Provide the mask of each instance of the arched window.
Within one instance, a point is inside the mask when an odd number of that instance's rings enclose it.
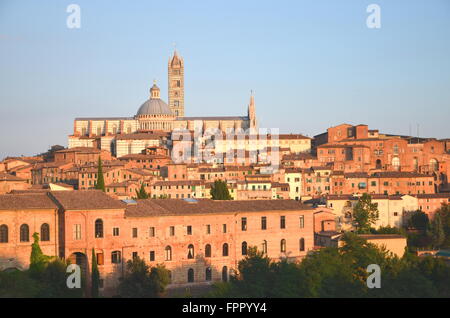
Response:
[[[300,238],[299,243],[299,250],[301,251],[305,251],[305,242],[304,238]]]
[[[418,162],[418,158],[416,157],[414,157],[413,160],[413,168],[414,170],[418,170],[419,166]]]
[[[188,259],[193,259],[194,257],[194,247],[191,243],[188,247]]]
[[[381,169],[382,168],[382,164],[380,159],[377,159],[376,162],[376,169]]]
[[[208,243],[205,247],[205,257],[211,257],[211,245],[209,244]]]
[[[395,170],[399,170],[400,168],[400,159],[398,157],[394,157],[392,160],[392,165],[394,169]]]
[[[438,161],[436,159],[432,158],[429,162],[430,170],[434,172],[434,171],[438,171]]]
[[[243,242],[242,243],[242,255],[247,255],[247,242],[245,241]]]
[[[188,271],[188,283],[190,283],[194,282],[194,270],[191,268],[189,268]]]
[[[29,226],[26,224],[22,224],[20,227],[20,241],[23,242],[29,242]]]
[[[167,261],[171,261],[172,259],[172,250],[170,246],[166,246],[165,251],[165,260]]]
[[[267,241],[265,240],[263,240],[262,245],[262,252],[265,254],[267,254]]]
[[[95,222],[95,237],[98,238],[103,238],[103,221],[101,219],[97,219]]]
[[[212,279],[212,271],[210,267],[207,267],[205,271],[205,280],[207,281],[211,281]]]
[[[111,254],[111,263],[116,264],[120,264],[121,262],[121,252],[119,251],[113,251]]]
[[[224,243],[223,246],[223,251],[222,255],[224,256],[228,256],[229,254],[229,247],[227,243]]]
[[[41,240],[42,241],[49,241],[50,239],[50,228],[48,224],[46,223],[45,223],[41,225],[41,230],[40,228],[41,234],[40,238]]]
[[[8,243],[8,226],[4,224],[0,226],[0,243]]]
[[[287,252],[286,251],[286,240],[284,239],[282,239],[280,243],[280,251],[283,253]]]
[[[228,280],[228,270],[227,266],[224,266],[222,269],[222,281],[227,282]]]

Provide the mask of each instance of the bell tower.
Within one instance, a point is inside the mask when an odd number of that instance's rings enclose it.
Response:
[[[253,91],[251,91],[250,102],[248,106],[248,112],[249,128],[252,128],[257,129],[258,127],[258,125],[256,117],[256,113],[254,97]]]
[[[178,55],[177,51],[175,49],[173,56],[169,57],[168,68],[168,96],[169,106],[174,115],[178,117],[184,117],[184,61],[182,57]]]

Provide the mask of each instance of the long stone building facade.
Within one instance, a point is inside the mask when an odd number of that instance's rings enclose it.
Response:
[[[11,268],[28,269],[33,232],[40,233],[40,246],[45,254],[68,259],[80,266],[87,275],[89,285],[92,252],[94,248],[100,273],[101,293],[108,296],[114,295],[119,281],[126,269],[126,262],[138,256],[152,266],[163,263],[171,273],[171,288],[211,283],[215,281],[227,281],[237,268],[239,262],[247,253],[248,248],[255,246],[273,260],[287,259],[292,261],[301,259],[314,248],[314,209],[293,200],[263,201],[259,200],[239,201],[215,201],[206,199],[164,200],[143,200],[123,202],[112,198],[101,191],[53,191],[36,193],[0,195],[0,270]]]

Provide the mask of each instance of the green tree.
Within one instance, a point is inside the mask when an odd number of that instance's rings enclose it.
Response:
[[[44,255],[40,247],[39,242],[39,234],[35,232],[33,235],[34,243],[33,241],[32,246],[30,258],[30,262],[29,271],[31,276],[38,277],[43,271],[48,263],[51,259],[51,257]]]
[[[408,227],[422,231],[424,231],[428,228],[429,222],[429,220],[427,214],[422,211],[419,210],[412,213],[407,223]]]
[[[213,200],[232,200],[232,198],[229,192],[226,182],[221,180],[216,180],[212,186],[210,192],[211,195]]]
[[[358,233],[370,233],[370,229],[373,224],[375,224],[378,219],[379,215],[378,208],[378,203],[372,203],[370,194],[364,193],[355,206],[353,210],[353,223]]]
[[[168,271],[161,265],[151,268],[147,265],[143,259],[137,257],[127,262],[127,269],[125,274],[119,285],[119,293],[121,297],[142,298],[158,297],[164,292],[165,288],[170,281],[170,276]]]
[[[429,235],[431,238],[433,247],[435,248],[439,248],[445,241],[446,237],[445,236],[444,228],[440,212],[438,211],[434,216],[433,220],[431,223],[429,231]]]
[[[92,249],[92,258],[91,263],[92,261],[91,278],[91,297],[96,298],[99,296],[99,284],[100,276],[98,268],[97,260],[95,252],[93,248]]]
[[[144,183],[142,183],[139,192],[137,189],[136,191],[137,199],[148,199],[149,197],[149,196],[145,189]]]
[[[95,187],[96,189],[101,190],[104,192],[105,192],[105,185],[103,172],[102,163],[100,156],[99,155],[98,162],[98,166],[97,179]]]

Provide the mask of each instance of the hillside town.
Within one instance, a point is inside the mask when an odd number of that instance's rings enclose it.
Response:
[[[431,223],[442,206],[450,203],[450,139],[440,139],[388,134],[363,124],[354,125],[345,123],[325,129],[321,134],[311,137],[298,133],[280,133],[276,130],[263,130],[258,126],[255,98],[252,92],[245,116],[215,117],[185,117],[184,92],[184,59],[175,51],[168,62],[169,88],[167,105],[161,98],[160,90],[156,83],[151,87],[149,97],[132,117],[81,117],[74,120],[73,132],[68,138],[68,147],[56,145],[40,155],[4,158],[0,163],[0,269],[26,269],[30,264],[32,235],[38,232],[43,253],[71,260],[88,273],[94,254],[99,269],[101,294],[113,296],[127,261],[138,257],[153,265],[163,263],[170,272],[172,287],[180,287],[228,280],[253,245],[272,259],[300,260],[310,253],[324,247],[340,246],[343,233],[358,230],[353,212],[363,199],[377,206],[377,216],[370,225],[372,229],[399,229],[388,233],[365,233],[360,236],[401,258],[411,241],[399,234],[401,229],[417,232],[410,220],[419,212],[425,214]],[[214,195],[214,190],[223,183],[229,196],[225,200]],[[415,250],[419,254],[439,254],[439,248]]]

